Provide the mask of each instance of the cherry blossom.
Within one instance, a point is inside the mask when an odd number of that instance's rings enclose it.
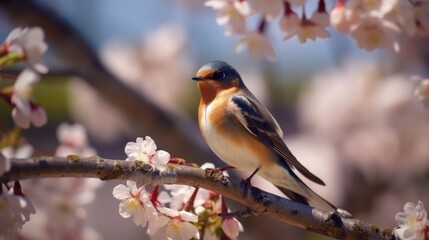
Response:
[[[428,227],[429,222],[427,218],[427,213],[422,202],[420,200],[417,205],[413,203],[407,202],[404,207],[404,212],[400,212],[396,214],[395,219],[399,226],[399,228],[395,229],[395,233],[400,239],[405,240],[421,240],[426,239],[428,232]]]
[[[427,13],[429,9],[429,4],[426,2],[421,2],[413,6],[411,20],[407,22],[408,24],[403,28],[407,30],[407,31],[410,36],[428,36],[429,34],[429,20],[427,16]]]
[[[210,0],[205,2],[205,7],[210,7],[219,12],[217,16],[216,21],[218,25],[226,25],[226,30],[225,34],[227,35],[244,34],[246,31],[246,18],[250,13],[250,8],[247,1],[231,0],[233,1],[225,0]]]
[[[198,216],[186,211],[178,211],[173,209],[165,208],[159,208],[159,210],[162,215],[159,215],[157,220],[151,222],[149,226],[148,233],[152,239],[166,239],[183,240],[187,240],[193,238],[199,239],[199,232],[198,228],[191,223],[196,223],[198,220]]]
[[[262,57],[267,59],[271,61],[276,61],[276,55],[274,51],[273,47],[270,41],[267,36],[262,33],[258,31],[254,31],[250,32],[247,32],[239,41],[236,45],[235,50],[238,52],[242,52],[246,47],[249,51],[250,59],[256,59]]]
[[[323,17],[317,14],[310,19],[306,19],[304,15],[299,25],[296,25],[290,28],[287,34],[284,38],[284,40],[288,40],[296,35],[301,43],[306,43],[309,38],[314,41],[318,38],[325,39],[331,36],[329,32],[325,28],[325,21]]]
[[[125,152],[128,156],[127,161],[141,161],[153,164],[158,167],[162,168],[167,164],[170,159],[170,154],[163,150],[157,150],[157,146],[151,137],[146,136],[144,140],[140,137],[136,138],[136,142],[128,142],[125,148]]]
[[[85,221],[87,217],[85,206],[94,201],[95,197],[96,189],[100,187],[102,183],[99,179],[71,178],[61,178],[59,179],[43,179],[36,181],[24,182],[26,188],[26,192],[31,198],[38,210],[29,222],[25,224],[20,232],[20,235],[40,239],[65,239],[76,238],[84,240],[89,239],[101,239],[96,231],[89,227]]]
[[[16,158],[20,159],[21,158],[26,158],[31,157],[34,151],[34,149],[31,145],[27,144],[23,144],[15,148],[11,147],[7,147],[2,149],[1,152],[7,159]]]
[[[39,27],[33,27],[31,28],[15,28],[8,36],[5,41],[7,48],[8,52],[22,53],[26,61],[37,71],[41,73],[48,73],[48,68],[41,60],[42,55],[45,53],[48,47],[44,40],[44,34],[43,30]]]
[[[61,123],[57,130],[57,137],[60,143],[60,144],[56,151],[55,156],[65,156],[69,155],[74,154],[82,156],[91,156],[96,155],[96,150],[89,146],[87,136],[86,130],[84,126],[80,124],[73,124]]]
[[[165,198],[164,202],[170,204],[170,208],[172,208],[178,210],[183,209],[183,208],[190,198],[194,192],[196,188],[184,185],[177,185],[171,184],[173,185],[164,185],[164,188],[170,191],[171,197],[170,199]],[[196,196],[194,200],[194,204],[193,207],[197,207],[202,205],[203,204],[209,199],[210,195],[210,191],[209,191],[205,189],[199,188]]]
[[[133,220],[136,225],[139,226],[145,227],[149,221],[153,221],[157,217],[157,213],[155,208],[152,203],[149,199],[148,195],[143,187],[137,188],[136,183],[131,181],[127,181],[127,186],[121,184],[116,186],[113,190],[113,196],[119,200],[121,200],[119,207],[119,213],[122,217],[127,218],[133,216]]]
[[[300,19],[294,11],[292,10],[290,5],[289,2],[284,2],[285,13],[284,14],[280,20],[280,29],[285,32],[291,31],[292,30],[297,27],[300,23]]]
[[[29,198],[23,195],[18,195],[14,193],[13,188],[12,188],[7,191],[2,190],[3,194],[0,194],[0,222],[3,224],[0,224],[0,239],[13,239],[16,230],[22,227],[22,225],[30,219],[30,214],[34,214],[35,210]]]
[[[421,80],[420,84],[417,86],[414,92],[414,93],[417,97],[423,104],[426,108],[429,108],[429,79],[423,79],[425,80]]]
[[[19,127],[24,128],[28,128],[32,122],[37,128],[47,123],[47,119],[46,114],[44,110],[39,106],[30,101],[32,90],[33,85],[39,81],[39,75],[31,69],[26,69],[20,73],[13,87],[13,92],[11,96],[11,102],[14,107],[12,110],[12,116],[15,122]]]
[[[357,9],[348,7],[346,7],[342,1],[337,1],[337,4],[334,8],[330,13],[330,22],[335,29],[343,33],[350,33],[350,32],[356,25],[359,22],[360,18],[360,13]]]
[[[368,51],[372,51],[378,48],[386,49],[397,52],[399,51],[399,45],[397,41],[396,36],[400,31],[398,27],[394,24],[390,22],[380,18],[372,16],[365,16],[367,17],[362,17],[358,25],[352,30],[351,35],[357,42],[358,46]]]
[[[270,21],[276,18],[280,13],[282,9],[283,1],[281,0],[249,0],[249,4],[250,4],[252,9],[256,12],[259,12],[263,14]]]

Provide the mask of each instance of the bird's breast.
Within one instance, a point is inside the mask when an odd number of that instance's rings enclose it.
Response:
[[[265,145],[264,145],[247,131],[236,118],[230,116],[226,110],[228,101],[214,101],[207,105],[205,105],[200,103],[199,114],[199,123],[202,134],[207,143],[214,153],[222,160],[232,166],[239,168],[239,169],[252,171],[259,167],[270,164],[274,161],[271,160],[272,154]]]

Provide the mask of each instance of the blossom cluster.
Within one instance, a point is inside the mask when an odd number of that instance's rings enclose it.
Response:
[[[138,226],[147,227],[147,234],[153,239],[174,239],[185,240],[193,238],[216,239],[221,239],[225,238],[236,239],[243,229],[240,222],[234,216],[220,217],[217,213],[227,212],[227,206],[222,196],[218,194],[205,189],[187,186],[173,185],[169,185],[163,186],[166,191],[160,190],[160,186],[153,186],[150,192],[147,185],[140,186],[135,182],[131,181],[127,181],[126,185],[120,184],[113,189],[113,196],[121,201],[119,205],[119,213],[122,217],[127,218],[132,217],[134,223]],[[148,136],[144,138],[137,138],[135,142],[129,142],[124,149],[128,157],[125,161],[140,161],[151,164],[158,169],[165,169],[167,164],[180,163],[179,159],[170,158],[170,154],[162,150],[158,150],[154,140]],[[206,163],[201,168],[214,168],[214,164]]]
[[[101,185],[101,181],[95,179],[77,178],[64,178],[60,179],[45,179],[17,182],[11,187],[6,183],[2,183],[3,186],[0,192],[0,222],[2,222],[0,229],[0,239],[13,239],[17,238],[24,239],[100,239],[99,234],[94,230],[85,224],[86,214],[85,206],[92,202],[95,197],[95,190]],[[85,130],[83,126],[78,124],[70,125],[63,122],[58,128],[57,132],[59,145],[55,151],[55,156],[66,156],[72,154],[78,154],[82,156],[96,155],[95,150],[89,145]],[[10,169],[11,159],[20,159],[32,157],[34,151],[33,147],[28,143],[18,144],[19,145],[6,147],[0,150],[0,175],[7,173]],[[19,140],[20,136],[13,136]],[[25,189],[25,195],[22,193]]]
[[[44,40],[44,31],[39,27],[34,27],[30,28],[16,28],[8,35],[4,43],[0,44],[0,70],[8,66],[14,65],[20,62],[25,62],[27,66],[17,77],[12,75],[0,73],[0,81],[5,82],[13,81],[10,87],[6,84],[0,84],[0,97],[6,101],[12,108],[12,116],[15,123],[18,127],[26,129],[32,124],[37,127],[40,127],[47,123],[47,118],[45,110],[31,100],[32,90],[33,86],[40,80],[40,73],[47,73],[48,69],[46,65],[41,61],[42,55],[47,51],[47,45]]]
[[[401,50],[399,42],[401,34],[412,36],[429,36],[429,20],[427,16],[429,5],[428,1],[414,0],[366,1],[362,0],[337,0],[335,6],[331,9],[327,9],[326,0],[319,0],[316,8],[309,17],[305,10],[315,1],[299,0],[275,0],[271,1],[259,0],[207,0],[204,5],[217,11],[217,23],[226,27],[226,35],[242,36],[236,46],[236,51],[241,51],[247,47],[251,58],[262,57],[272,61],[276,59],[275,51],[266,33],[266,24],[278,21],[279,27],[285,34],[284,40],[288,40],[296,36],[302,44],[309,40],[324,39],[331,37],[330,33],[327,29],[330,25],[337,31],[351,36],[357,43],[358,47],[370,51],[377,49],[385,49],[397,52]],[[259,27],[250,31],[247,27],[248,19],[255,15],[262,15]]]
[[[32,88],[40,79],[40,73],[46,73],[48,70],[41,60],[42,56],[47,49],[47,45],[44,41],[44,34],[41,28],[37,27],[32,28],[16,28],[9,34],[4,42],[0,44],[0,98],[4,100],[7,104],[11,106],[11,115],[17,127],[9,132],[3,132],[0,141],[0,176],[10,171],[12,158],[23,158],[31,156],[33,152],[33,147],[20,137],[20,132],[17,128],[29,128],[30,124],[38,127],[43,126],[47,121],[45,110],[31,100]],[[30,215],[36,213],[31,200],[23,193],[21,183],[17,181],[12,186],[6,183],[0,183],[0,220],[2,223],[0,227],[0,239],[10,239],[17,234],[16,230],[21,228],[24,223],[30,220]],[[16,76],[6,73],[2,73],[4,68],[20,63],[25,62],[26,68]]]

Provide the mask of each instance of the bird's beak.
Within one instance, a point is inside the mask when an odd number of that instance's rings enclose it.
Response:
[[[201,77],[195,76],[197,77],[192,77],[192,80],[197,81],[207,80],[206,79],[205,77]]]

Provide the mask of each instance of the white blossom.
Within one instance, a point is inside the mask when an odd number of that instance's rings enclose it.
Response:
[[[183,240],[187,240],[193,238],[199,239],[199,231],[197,227],[191,223],[198,222],[198,216],[188,212],[184,211],[179,211],[171,209],[165,208],[159,208],[159,210],[162,215],[159,215],[157,220],[150,223],[148,231],[149,236],[153,239],[160,239]]]
[[[34,149],[31,145],[27,144],[23,144],[15,148],[11,147],[7,147],[2,149],[1,152],[7,159],[16,158],[20,159],[21,158],[28,158],[32,156],[34,151]]]
[[[314,41],[318,38],[325,39],[331,36],[329,32],[325,29],[326,21],[325,16],[321,15],[321,13],[316,13],[310,20],[303,18],[299,24],[289,28],[285,37],[284,36],[284,40],[288,40],[296,35],[301,43],[306,43],[309,38]]]
[[[121,184],[116,186],[113,190],[113,196],[119,200],[121,200],[119,207],[119,213],[122,217],[127,218],[133,216],[133,220],[136,225],[144,227],[147,225],[148,221],[152,221],[157,218],[157,213],[155,208],[149,198],[143,186],[137,189],[136,183],[131,181],[127,181],[127,186]]]
[[[205,6],[210,7],[219,12],[217,16],[216,21],[218,25],[226,25],[226,35],[244,34],[246,30],[246,18],[250,13],[250,8],[247,1],[243,1],[235,0],[231,1],[227,0],[210,0],[205,2]]]
[[[256,12],[261,13],[270,21],[275,19],[281,12],[283,8],[283,1],[281,0],[249,0],[249,3],[252,9]]]
[[[255,31],[247,32],[238,42],[235,47],[236,52],[240,52],[247,48],[251,59],[256,59],[261,57],[265,58],[270,61],[274,62],[276,59],[276,55],[273,47],[270,41],[265,34]]]
[[[422,202],[419,200],[417,205],[411,202],[407,202],[404,207],[404,212],[400,212],[396,214],[395,219],[400,228],[395,229],[395,234],[402,240],[422,240],[426,239],[428,232],[428,227],[429,222],[427,218],[427,213]]]
[[[178,210],[182,209],[189,200],[193,193],[194,193],[195,189],[194,187],[183,185],[178,185],[172,184],[170,185],[164,185],[164,188],[169,191],[170,191],[171,198],[165,198],[164,203],[169,203],[171,208]],[[193,207],[197,207],[202,205],[209,199],[210,195],[210,191],[207,190],[199,187],[197,195],[195,196],[194,203]]]
[[[57,137],[60,144],[56,151],[55,156],[65,156],[69,155],[74,154],[81,156],[91,156],[96,155],[96,150],[90,146],[88,142],[86,130],[84,126],[80,124],[73,124],[61,123],[57,129]]]
[[[426,108],[429,108],[429,79],[423,79],[425,80],[421,80],[420,84],[417,86],[414,92],[419,101],[420,100]]]
[[[0,194],[0,222],[3,224],[0,224],[0,239],[12,239],[14,235],[16,230],[21,228],[24,223],[30,219],[30,214],[34,214],[35,210],[29,198],[24,196],[17,195],[13,193],[12,187],[7,193]]]
[[[8,36],[5,41],[7,48],[9,52],[15,52],[22,53],[29,64],[37,71],[41,73],[49,72],[47,66],[42,62],[41,57],[46,51],[48,47],[44,40],[44,34],[43,30],[39,27],[33,27],[31,28],[15,28]]]
[[[158,167],[162,168],[167,164],[170,159],[170,154],[163,150],[157,150],[157,146],[151,137],[146,136],[144,140],[140,137],[136,138],[136,142],[128,142],[125,148],[125,152],[128,156],[127,161],[141,161],[152,164]]]
[[[356,26],[351,32],[351,36],[356,40],[359,47],[364,49],[368,51],[372,51],[378,48],[399,52],[400,49],[397,40],[397,35],[400,31],[398,27],[391,22],[378,17],[372,16],[366,16],[361,18],[360,22]]]
[[[343,4],[337,4],[334,8],[330,13],[330,22],[335,29],[341,32],[346,34],[350,32],[356,25],[359,22],[360,18],[360,13],[357,9],[345,7]]]
[[[31,69],[26,69],[19,74],[15,83],[13,87],[13,92],[11,98],[11,102],[14,106],[12,110],[12,116],[15,122],[19,127],[24,128],[28,128],[32,122],[36,126],[41,126],[45,124],[47,120],[46,115],[42,109],[38,106],[32,103],[30,99],[31,97],[33,85],[39,81],[39,75]]]

